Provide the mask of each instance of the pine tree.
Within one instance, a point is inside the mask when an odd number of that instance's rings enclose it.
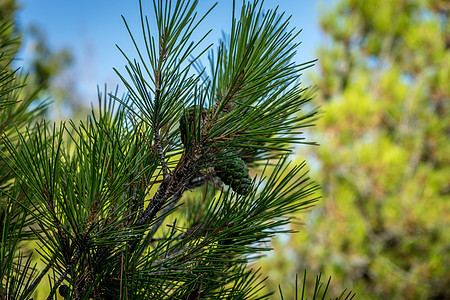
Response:
[[[257,268],[248,268],[248,264],[270,249],[266,244],[276,233],[285,232],[291,214],[310,207],[317,201],[317,185],[310,180],[304,163],[297,166],[289,165],[290,144],[306,143],[300,130],[311,125],[315,112],[301,112],[310,99],[299,83],[300,71],[313,63],[297,64],[291,61],[296,50],[298,31],[289,28],[289,20],[276,10],[262,11],[262,2],[244,3],[238,16],[234,6],[230,36],[221,40],[217,48],[208,54],[209,68],[204,68],[198,59],[209,50],[199,48],[200,41],[191,42],[192,33],[203,19],[195,11],[198,1],[154,1],[154,19],[145,17],[141,7],[142,35],[139,40],[125,22],[138,56],[135,60],[124,53],[127,74],[118,74],[129,92],[123,97],[108,92],[99,93],[99,109],[82,122],[54,123],[42,120],[22,128],[1,118],[2,124],[10,124],[13,129],[1,135],[1,157],[9,177],[2,182],[2,254],[2,270],[1,299],[29,299],[38,285],[50,285],[49,299],[97,299],[265,299],[269,294],[260,294],[264,280]],[[1,80],[2,106],[11,108],[10,93],[21,89],[20,84],[10,87]],[[27,240],[39,245],[35,252],[23,254],[20,247]],[[39,271],[30,264],[31,255],[39,257],[47,266]],[[248,172],[249,167],[259,167],[258,176]],[[191,72],[195,66],[199,74]]]
[[[55,114],[60,114],[60,106],[64,105],[70,108],[73,114],[77,116],[82,113],[85,115],[87,110],[83,108],[78,96],[77,100],[78,104],[74,104],[72,99],[76,92],[74,87],[69,85],[61,86],[58,80],[70,67],[72,60],[72,54],[70,50],[66,48],[55,50],[51,49],[45,36],[36,25],[29,28],[22,28],[16,21],[16,13],[20,7],[15,0],[2,0],[0,3],[0,16],[2,24],[2,29],[0,36],[2,47],[0,52],[3,56],[0,62],[0,68],[5,69],[14,70],[16,80],[21,81],[24,86],[15,92],[22,94],[18,97],[25,98],[35,102],[33,105],[50,105],[49,109],[40,112],[48,115]],[[26,73],[20,68],[16,68],[18,63],[24,63],[24,57],[18,57],[19,47],[25,48],[22,42],[25,36],[28,40],[27,45],[33,50],[30,56],[22,67],[30,72]],[[51,102],[46,100],[52,98]],[[22,107],[26,106],[23,102]]]
[[[305,226],[300,227],[301,232],[287,244],[278,247],[274,257],[281,259],[277,262],[292,265],[284,280],[292,279],[292,274],[305,269],[331,275],[336,296],[341,286],[349,287],[362,299],[446,299],[450,297],[449,249],[450,231],[449,181],[450,175],[449,146],[450,120],[448,116],[449,110],[450,41],[448,16],[450,7],[447,1],[362,1],[342,0],[321,16],[321,25],[328,38],[328,45],[320,48],[318,53],[320,73],[314,80],[319,88],[318,99],[321,103],[323,114],[313,134],[322,137],[318,151],[310,154],[315,157],[319,169],[317,175],[324,194],[323,206],[308,216]],[[281,260],[288,254],[296,257],[296,263]],[[277,284],[284,279],[278,274],[273,285]]]
[[[47,103],[41,102],[37,105],[33,102],[39,89],[31,87],[24,88],[26,80],[18,71],[13,69],[11,65],[20,45],[21,35],[14,22],[14,13],[17,8],[14,1],[0,1],[0,152],[1,158],[7,157],[11,154],[3,141],[6,136],[12,144],[16,144],[20,138],[18,132],[25,130],[36,120],[42,116],[45,111]],[[24,299],[24,292],[30,285],[32,280],[38,276],[38,271],[32,265],[32,260],[29,252],[22,242],[30,237],[29,227],[34,223],[26,216],[26,211],[21,208],[19,201],[12,200],[18,199],[23,195],[19,192],[18,185],[14,184],[15,177],[14,169],[9,168],[7,162],[0,158],[0,273],[1,282],[0,289],[0,299]]]

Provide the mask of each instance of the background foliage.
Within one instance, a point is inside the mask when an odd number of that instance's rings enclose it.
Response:
[[[290,236],[289,242],[278,240],[275,254],[265,264],[273,286],[281,282],[293,282],[292,277],[306,269],[333,276],[332,289],[350,288],[362,299],[450,299],[450,243],[450,142],[449,96],[450,92],[450,43],[449,4],[445,1],[378,1],[374,0],[364,1],[343,0],[322,13],[321,24],[329,39],[318,50],[320,73],[311,77],[318,87],[322,115],[313,134],[321,137],[321,147],[307,154],[313,166],[317,166],[316,175],[321,185],[324,199],[313,213],[300,217],[306,223],[295,227],[300,233]]]

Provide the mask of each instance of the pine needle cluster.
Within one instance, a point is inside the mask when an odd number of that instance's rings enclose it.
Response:
[[[262,11],[262,2],[244,3],[240,11],[234,6],[230,35],[222,39],[215,50],[199,49],[200,41],[192,42],[192,33],[205,18],[196,14],[197,1],[154,1],[153,20],[145,17],[141,6],[141,40],[137,39],[125,21],[132,43],[136,46],[137,58],[133,59],[122,52],[127,62],[126,74],[117,73],[129,92],[121,98],[115,93],[99,92],[98,107],[86,120],[77,124],[71,121],[55,124],[29,115],[44,109],[38,106],[34,111],[18,109],[30,106],[26,99],[20,102],[13,95],[21,86],[13,81],[14,72],[4,71],[1,80],[1,187],[2,279],[0,299],[28,299],[39,284],[50,284],[49,300],[58,296],[67,299],[259,299],[268,297],[260,293],[264,278],[247,264],[271,248],[267,244],[273,235],[286,230],[290,215],[313,205],[317,198],[317,186],[310,179],[304,163],[297,166],[288,165],[291,144],[305,143],[301,130],[313,124],[315,111],[307,113],[302,110],[311,98],[299,82],[300,72],[313,63],[297,64],[292,60],[297,48],[298,31],[289,28],[289,19],[275,10]],[[38,256],[47,266],[39,272],[31,263],[31,255]],[[31,241],[38,246],[32,255],[23,247],[25,241]],[[199,62],[207,53],[209,68]],[[9,111],[20,117],[13,120]],[[225,170],[234,165],[233,173]]]

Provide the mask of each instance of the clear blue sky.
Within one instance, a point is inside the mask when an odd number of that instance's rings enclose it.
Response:
[[[70,1],[66,0],[19,0],[21,8],[17,16],[18,25],[25,29],[32,24],[39,28],[45,35],[52,50],[66,48],[70,49],[74,56],[74,64],[71,70],[76,81],[76,91],[87,101],[96,103],[96,86],[108,83],[108,89],[112,90],[120,82],[112,68],[123,70],[126,61],[114,45],[118,44],[126,53],[134,55],[128,34],[121,17],[122,14],[139,38],[140,25],[138,0],[129,1],[109,0],[111,1],[89,0]],[[317,58],[314,51],[323,39],[318,24],[318,12],[319,4],[330,5],[334,0],[311,1],[307,0],[281,0],[275,1],[265,0],[264,8],[272,8],[278,5],[280,11],[286,11],[287,15],[292,15],[291,25],[299,29],[303,29],[299,39],[302,43],[295,58],[297,62],[303,62]],[[220,1],[199,29],[197,34],[213,29],[206,43],[215,43],[223,32],[229,33],[232,7],[232,0]],[[24,64],[29,56],[30,46],[26,39],[18,56]],[[151,18],[153,11],[151,0],[143,0],[144,13]],[[199,0],[199,11],[204,12],[216,1],[208,0]],[[235,1],[240,4],[241,0]]]

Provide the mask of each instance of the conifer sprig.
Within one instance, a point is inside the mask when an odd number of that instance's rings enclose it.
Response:
[[[31,292],[48,271],[51,289],[48,299],[54,299],[58,291],[63,298],[90,299],[132,299],[265,298],[258,293],[264,280],[257,270],[248,270],[246,266],[270,248],[266,243],[278,232],[288,232],[289,214],[312,206],[317,199],[317,187],[309,178],[304,164],[290,167],[287,156],[290,143],[302,143],[301,129],[312,124],[310,120],[314,113],[299,113],[309,99],[299,82],[300,71],[311,64],[297,65],[291,61],[298,43],[294,42],[299,32],[288,29],[288,22],[276,10],[263,13],[262,2],[244,3],[239,17],[233,17],[230,39],[222,39],[216,53],[210,52],[211,74],[204,70],[192,76],[191,66],[199,66],[198,59],[210,48],[199,49],[201,41],[191,42],[192,32],[205,17],[198,17],[195,11],[198,1],[170,1],[154,0],[155,35],[151,30],[152,26],[141,10],[143,43],[138,42],[125,22],[138,56],[136,60],[125,55],[127,77],[117,73],[130,93],[121,98],[114,94],[99,94],[99,109],[78,125],[71,121],[57,125],[42,120],[26,130],[17,132],[17,142],[6,137],[3,144],[11,155],[5,159],[15,174],[15,183],[24,194],[20,204],[39,246],[38,252],[47,266],[34,280],[27,292]],[[251,178],[247,165],[256,162],[265,164],[263,175]]]

